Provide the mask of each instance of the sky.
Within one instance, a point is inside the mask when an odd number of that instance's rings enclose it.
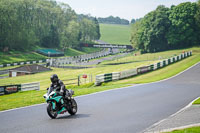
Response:
[[[67,3],[76,13],[81,14],[89,14],[94,17],[106,17],[111,16],[111,15],[116,17],[117,16],[121,18],[129,20],[129,21],[134,18],[135,19],[143,17],[149,12],[155,10],[158,5],[164,5],[167,7],[171,7],[171,5],[177,5],[184,2],[195,2],[198,0],[55,0],[57,1]]]

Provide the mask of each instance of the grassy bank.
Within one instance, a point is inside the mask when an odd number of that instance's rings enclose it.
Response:
[[[200,104],[200,98],[197,99],[197,100],[193,102],[193,106],[194,105]]]
[[[49,58],[46,56],[44,56],[35,52],[31,52],[27,53],[18,51],[12,51],[8,53],[6,53],[0,52],[0,64],[9,63],[13,63],[27,61],[32,61],[44,59]],[[65,56],[75,56],[85,54],[87,54],[99,51],[102,49],[98,48],[84,48],[81,50],[77,50],[72,48],[68,48],[65,52]]]
[[[170,132],[165,132],[168,133],[199,133],[200,129],[200,127],[191,127],[193,128],[189,128],[181,130],[177,130]]]
[[[18,52],[14,52],[6,53],[0,52],[0,64],[9,63],[21,62],[26,61],[31,61],[45,59],[46,57],[35,52],[28,53],[20,52],[16,51]]]
[[[100,24],[100,30],[101,36],[100,40],[104,41],[108,43],[115,44],[130,44],[130,37],[131,27],[126,25],[122,25],[106,24]]]
[[[50,83],[50,82],[49,78],[51,74],[56,73],[57,73],[62,80],[70,78],[77,77],[77,75],[86,73],[89,74],[93,74],[93,78],[95,75],[110,72],[117,71],[121,71],[127,69],[135,68],[136,67],[150,64],[153,61],[145,61],[143,62],[136,62],[127,64],[113,65],[103,65],[97,68],[93,68],[77,70],[65,69],[55,69],[51,72],[48,72],[31,75],[24,76],[11,78],[7,79],[0,79],[0,85],[3,84],[12,84],[32,82],[40,82],[41,86],[41,91],[33,91],[16,93],[8,95],[0,96],[0,103],[4,103],[0,105],[0,110],[4,110],[19,107],[35,104],[41,103],[45,102],[45,101],[42,96],[46,91],[45,89],[47,88]],[[187,58],[181,61],[168,66],[158,70],[145,74],[127,79],[117,81],[104,84],[101,86],[97,87],[92,84],[82,86],[78,87],[74,87],[73,89],[75,92],[76,96],[88,94],[101,91],[117,88],[128,86],[131,84],[146,83],[156,81],[170,77],[186,69],[191,66],[200,61],[200,48],[192,48],[193,50],[193,56]],[[146,55],[141,55],[139,55],[142,60],[142,56],[145,58]],[[181,53],[178,49],[176,54]],[[166,51],[168,52],[163,52],[162,54],[169,52],[170,54],[170,51]],[[130,58],[129,56],[125,58]],[[192,49],[188,49],[186,50],[190,50]]]
[[[69,48],[65,51],[65,56],[76,56],[86,54],[88,54],[100,51],[102,49],[100,48],[89,48],[85,47],[84,49],[84,47],[80,50]]]

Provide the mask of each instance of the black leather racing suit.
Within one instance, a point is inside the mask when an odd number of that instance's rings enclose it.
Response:
[[[68,92],[69,92],[65,87],[64,83],[60,80],[59,80],[56,82],[51,84],[50,89],[49,87],[48,94],[50,94],[56,87],[56,92],[57,92],[65,98],[68,96]]]

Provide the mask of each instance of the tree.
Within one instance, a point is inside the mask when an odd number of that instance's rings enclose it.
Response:
[[[182,3],[176,6],[172,5],[170,9],[163,6],[158,6],[156,10],[149,13],[143,18],[135,23],[134,25],[133,23],[132,30],[131,41],[134,47],[140,50],[144,53],[145,52],[154,52],[166,50],[171,49],[183,48],[198,45],[200,40],[199,36],[200,34],[200,27],[199,23],[200,17],[199,18],[200,12],[200,2],[198,2],[198,6],[196,3],[186,2],[187,3]]]
[[[182,48],[187,47],[198,44],[199,38],[198,34],[193,34],[195,33],[199,33],[199,28],[197,28],[195,17],[194,17],[197,11],[197,4],[195,3],[185,2],[187,3],[182,3],[177,6],[172,6],[169,15],[169,19],[171,23],[168,34],[167,35],[168,44],[169,44],[171,48]]]
[[[196,21],[198,26],[200,27],[200,0],[198,0],[197,5],[197,12],[195,16]]]
[[[78,45],[80,40],[79,39],[79,25],[78,23],[74,21],[70,21],[67,27],[64,27],[64,29],[61,35],[61,47],[63,50],[64,51],[68,48],[74,47],[75,48],[76,48],[80,45]]]
[[[167,41],[165,37],[165,33],[166,33],[169,26],[168,14],[167,13],[169,9],[163,6],[158,6],[156,10],[149,13],[141,20],[135,23],[132,30],[132,36],[131,41],[134,45],[133,46],[137,48],[142,50],[142,52],[155,52],[164,50],[167,46]]]
[[[96,34],[97,32],[95,39],[98,40],[99,40],[101,36],[100,32],[100,28],[99,23],[96,17],[95,16],[94,21],[96,28]]]
[[[81,40],[86,41],[84,40],[90,41],[95,39],[99,39],[100,35],[98,20],[93,19],[93,17],[85,15],[83,17],[83,21],[78,19],[78,15],[71,8],[68,4],[60,3],[55,2],[57,1],[51,0],[1,0],[0,3],[0,50],[4,51],[5,48],[11,50],[18,50],[22,51],[27,49],[27,51],[37,46],[47,47],[54,48],[58,48],[72,47],[77,48]]]
[[[133,19],[131,20],[131,24],[133,24],[137,21],[134,19]]]
[[[119,24],[128,25],[129,23],[129,21],[125,19],[122,19],[118,17],[108,16],[110,17],[104,18],[99,17],[98,19],[99,23],[103,23],[112,24]]]

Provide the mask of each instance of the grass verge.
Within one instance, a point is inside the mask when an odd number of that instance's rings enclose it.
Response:
[[[35,52],[27,53],[20,52],[16,51],[17,52],[12,52],[8,54],[7,54],[0,52],[0,64],[9,63],[13,63],[27,61],[31,61],[45,59],[46,57]]]
[[[200,104],[200,98],[199,98],[193,102],[193,105]]]
[[[0,64],[9,63],[13,63],[27,61],[31,61],[40,60],[48,58],[48,57],[42,55],[35,52],[23,53],[25,52],[15,51],[11,51],[10,53],[6,53],[0,52]],[[77,50],[72,48],[68,48],[65,52],[65,56],[76,56],[80,55],[85,54],[93,53],[101,50],[101,48],[84,48],[81,50]]]
[[[168,133],[199,133],[200,131],[200,127],[191,127],[193,128],[189,128],[181,130],[175,130],[171,132],[165,132]]]

